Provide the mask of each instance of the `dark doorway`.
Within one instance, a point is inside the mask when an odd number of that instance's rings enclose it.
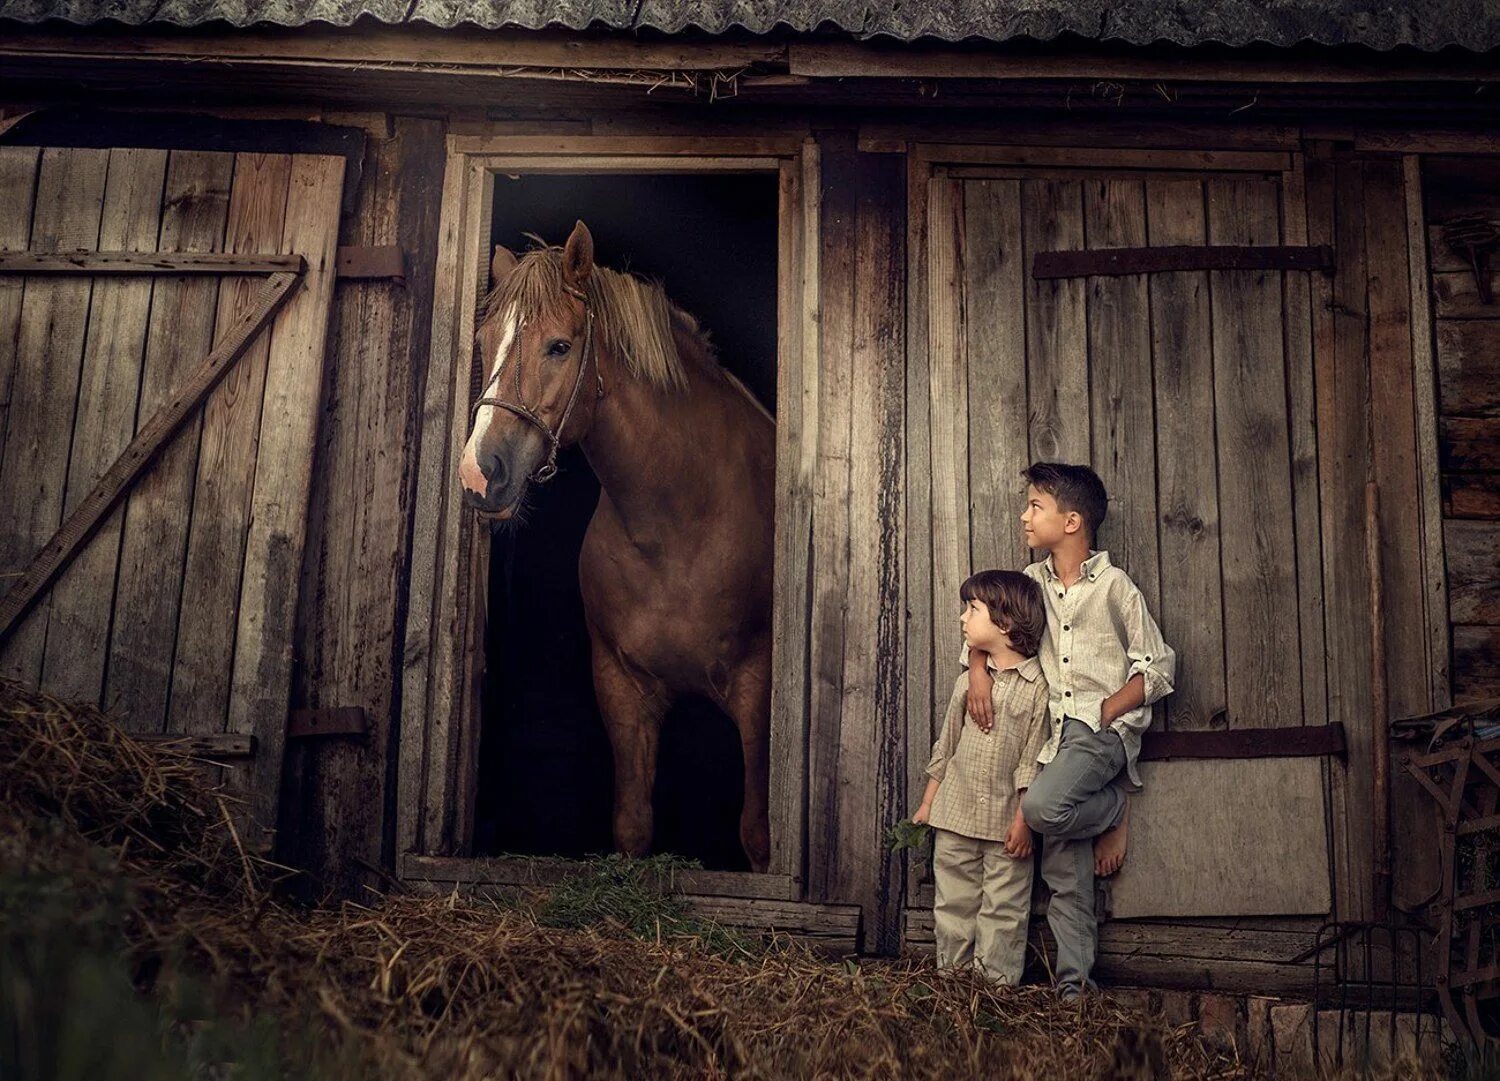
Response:
[[[612,758],[592,687],[589,646],[577,576],[578,555],[600,488],[584,455],[576,446],[560,455],[558,476],[533,493],[526,526],[497,533],[492,542],[476,822],[476,851],[576,856],[611,851]],[[491,238],[520,254],[535,244],[528,234],[559,245],[581,218],[594,236],[598,263],[660,280],[671,298],[708,329],[723,363],[775,412],[778,184],[774,173],[497,177]],[[738,735],[729,719],[705,700],[679,702],[664,721],[655,794],[655,850],[697,859],[710,869],[748,870],[737,836],[743,785]]]

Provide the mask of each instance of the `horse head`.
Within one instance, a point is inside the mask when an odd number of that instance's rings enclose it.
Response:
[[[546,482],[556,470],[557,451],[580,440],[590,428],[604,385],[600,369],[601,336],[596,331],[591,289],[595,269],[593,239],[587,227],[579,220],[562,249],[533,250],[520,259],[503,247],[496,248],[491,268],[492,286],[481,313],[475,341],[484,365],[485,386],[473,408],[471,430],[460,461],[459,476],[467,502],[492,520],[511,518],[532,482]]]

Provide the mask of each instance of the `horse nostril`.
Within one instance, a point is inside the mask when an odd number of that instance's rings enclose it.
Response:
[[[503,459],[498,454],[488,454],[482,464],[482,470],[488,482],[489,491],[503,490],[506,486],[508,477],[508,469]]]

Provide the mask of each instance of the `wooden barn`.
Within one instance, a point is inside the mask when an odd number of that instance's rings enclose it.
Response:
[[[1390,722],[1500,696],[1500,118],[1500,13],[1481,1],[1197,0],[1179,5],[917,3],[444,0],[0,0],[0,592],[3,675],[107,706],[143,735],[193,737],[243,796],[248,840],[307,872],[311,892],[516,883],[559,871],[534,855],[605,849],[595,825],[522,843],[501,828],[517,819],[570,821],[575,801],[609,795],[609,777],[558,721],[523,738],[492,734],[491,703],[521,700],[574,646],[549,638],[532,663],[500,669],[492,638],[522,586],[570,581],[569,571],[527,574],[463,505],[454,475],[481,380],[472,340],[493,246],[612,213],[644,223],[632,265],[661,270],[668,290],[718,334],[725,365],[753,352],[764,362],[742,376],[776,414],[777,449],[770,872],[715,865],[680,876],[699,907],[729,922],[788,931],[883,955],[931,943],[931,879],[922,861],[887,849],[885,831],[912,811],[942,704],[957,674],[957,585],[974,567],[1019,567],[1019,469],[1035,458],[1092,462],[1112,494],[1102,543],[1139,583],[1181,661],[1177,692],[1159,707],[1127,865],[1105,893],[1102,980],[1297,993],[1328,977],[1317,930],[1331,921],[1436,920],[1447,863],[1438,804],[1386,746]],[[536,799],[506,793],[519,761],[547,780]]]

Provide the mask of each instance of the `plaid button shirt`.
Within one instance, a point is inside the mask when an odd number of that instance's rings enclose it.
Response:
[[[995,680],[992,692],[996,720],[990,733],[982,732],[966,715],[967,674],[958,678],[925,774],[941,782],[928,819],[932,826],[975,839],[1003,841],[1012,823],[1021,791],[1028,787],[1040,769],[1037,758],[1049,735],[1048,690],[1040,662],[1033,656],[1014,668],[999,670],[989,664]]]
[[[1128,779],[1133,790],[1141,787],[1137,766],[1142,734],[1152,723],[1151,705],[1173,692],[1176,656],[1149,612],[1142,594],[1124,570],[1112,564],[1107,551],[1094,551],[1081,566],[1079,579],[1070,587],[1064,587],[1056,573],[1052,557],[1026,567],[1024,572],[1042,586],[1048,628],[1038,655],[1050,691],[1051,735],[1041,753],[1042,764],[1052,761],[1059,748],[1064,716],[1080,720],[1097,731],[1101,728],[1101,704],[1138,673],[1144,680],[1144,705],[1121,716],[1110,726],[1119,734],[1126,752]],[[965,644],[960,656],[960,666],[968,667],[968,649]]]

